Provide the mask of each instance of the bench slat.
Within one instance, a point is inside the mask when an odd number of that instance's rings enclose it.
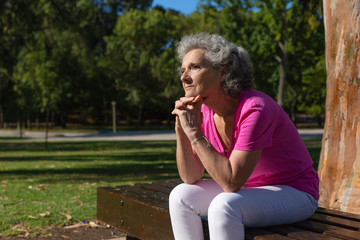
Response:
[[[356,222],[345,219],[340,218],[336,217],[329,216],[316,213],[315,213],[312,218],[313,221],[329,224],[347,229],[355,231],[359,231],[360,229],[360,222]]]
[[[271,232],[261,228],[246,228],[245,231],[245,239],[248,240],[293,240],[293,238],[288,237],[275,233]]]
[[[336,237],[342,239],[353,240],[357,239],[356,240],[360,239],[359,232],[354,231],[335,226],[323,223],[320,223],[311,219],[310,220],[299,222],[292,224],[293,226],[317,233],[324,234],[328,236]]]
[[[340,218],[356,222],[360,222],[360,216],[356,214],[343,212],[335,210],[327,209],[326,209],[319,207],[316,211],[316,213],[326,215]]]
[[[160,199],[151,199],[145,190],[131,186],[121,187],[114,188],[98,188],[97,215],[98,219],[120,229],[131,236],[141,239],[147,239],[152,240],[161,239],[168,240],[173,239],[173,237],[168,207],[168,203]],[[130,188],[134,188],[131,191]]]
[[[136,183],[134,186],[148,190],[150,190],[154,192],[160,192],[166,194],[167,197],[170,194],[171,190],[170,188],[165,187],[157,185],[144,183]]]
[[[360,232],[347,229],[341,226],[335,226],[335,223],[328,221],[322,221],[318,219],[312,218],[310,218],[310,220],[313,224],[322,229],[324,229],[324,234],[328,234],[326,235],[341,237],[345,239],[354,239],[359,240],[360,238]]]
[[[183,181],[180,180],[175,180],[167,182],[137,183],[133,186],[128,185],[113,187],[102,187],[98,188],[97,216],[99,220],[110,224],[118,228],[128,234],[131,239],[160,239],[162,240],[173,239],[171,224],[168,206],[168,197],[172,189]],[[245,228],[245,238],[248,240],[288,240],[292,239],[311,240],[340,240],[338,239],[353,240],[360,239],[360,216],[355,214],[346,213],[328,209],[318,208],[315,214],[308,220],[289,225],[285,225],[262,228]],[[206,240],[209,240],[207,220],[203,219],[204,236]]]
[[[304,229],[288,225],[282,225],[278,226],[274,226],[265,228],[268,230],[268,231],[278,233],[282,235],[296,239],[303,240],[338,240],[340,239],[334,237],[328,236],[318,233]]]
[[[118,189],[118,191],[129,192],[136,194],[140,197],[146,201],[150,200],[150,199],[158,201],[160,201],[163,203],[168,207],[168,195],[160,192],[156,192],[142,188],[134,186],[124,185],[126,186],[118,186],[114,189]]]
[[[174,182],[153,182],[152,184],[160,186],[170,188],[168,189],[172,189],[178,185],[178,183]]]

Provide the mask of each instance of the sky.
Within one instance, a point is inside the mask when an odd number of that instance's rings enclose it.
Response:
[[[191,13],[196,10],[196,5],[197,7],[198,0],[153,0],[153,6],[158,5],[163,6],[165,9],[170,8],[178,11],[186,15],[187,15]]]

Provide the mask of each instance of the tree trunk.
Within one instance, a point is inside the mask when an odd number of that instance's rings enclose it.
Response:
[[[143,116],[144,104],[142,103],[141,102],[138,110],[137,119],[137,126],[142,126],[143,124]]]
[[[287,67],[288,61],[287,52],[285,47],[280,41],[279,45],[282,52],[282,57],[278,60],[280,64],[280,73],[278,87],[277,102],[283,109],[284,105],[284,97],[285,85],[287,74]]]
[[[3,128],[4,122],[3,112],[2,97],[2,79],[0,79],[0,128]]]
[[[324,0],[324,15],[326,47],[327,88],[326,105],[326,119],[322,144],[322,149],[318,171],[320,179],[320,206],[360,214],[360,1],[356,0]]]
[[[22,124],[22,110],[18,110],[18,116],[17,125],[17,129],[19,133],[19,138],[22,138],[23,137]]]
[[[46,106],[46,113],[45,128],[45,150],[48,150],[48,138],[49,126],[50,110],[49,106]]]
[[[4,117],[2,104],[0,102],[0,128],[4,128]]]
[[[31,130],[31,119],[30,114],[31,113],[27,112],[26,111],[27,121],[26,125],[28,130]]]

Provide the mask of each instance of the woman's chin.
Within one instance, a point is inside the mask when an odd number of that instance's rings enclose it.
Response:
[[[196,97],[198,94],[192,91],[189,91],[185,92],[185,97]]]

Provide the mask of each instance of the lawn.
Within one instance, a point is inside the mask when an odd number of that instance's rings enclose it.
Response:
[[[49,142],[48,151],[44,151],[44,143],[25,140],[1,138],[0,144],[0,236],[16,235],[29,232],[35,235],[46,231],[48,226],[62,226],[94,220],[96,216],[96,189],[100,186],[114,186],[138,182],[164,181],[178,178],[175,160],[175,152],[176,146],[175,141],[132,141],[56,142]],[[319,159],[321,140],[305,140],[314,161]],[[317,167],[318,160],[313,165]]]

